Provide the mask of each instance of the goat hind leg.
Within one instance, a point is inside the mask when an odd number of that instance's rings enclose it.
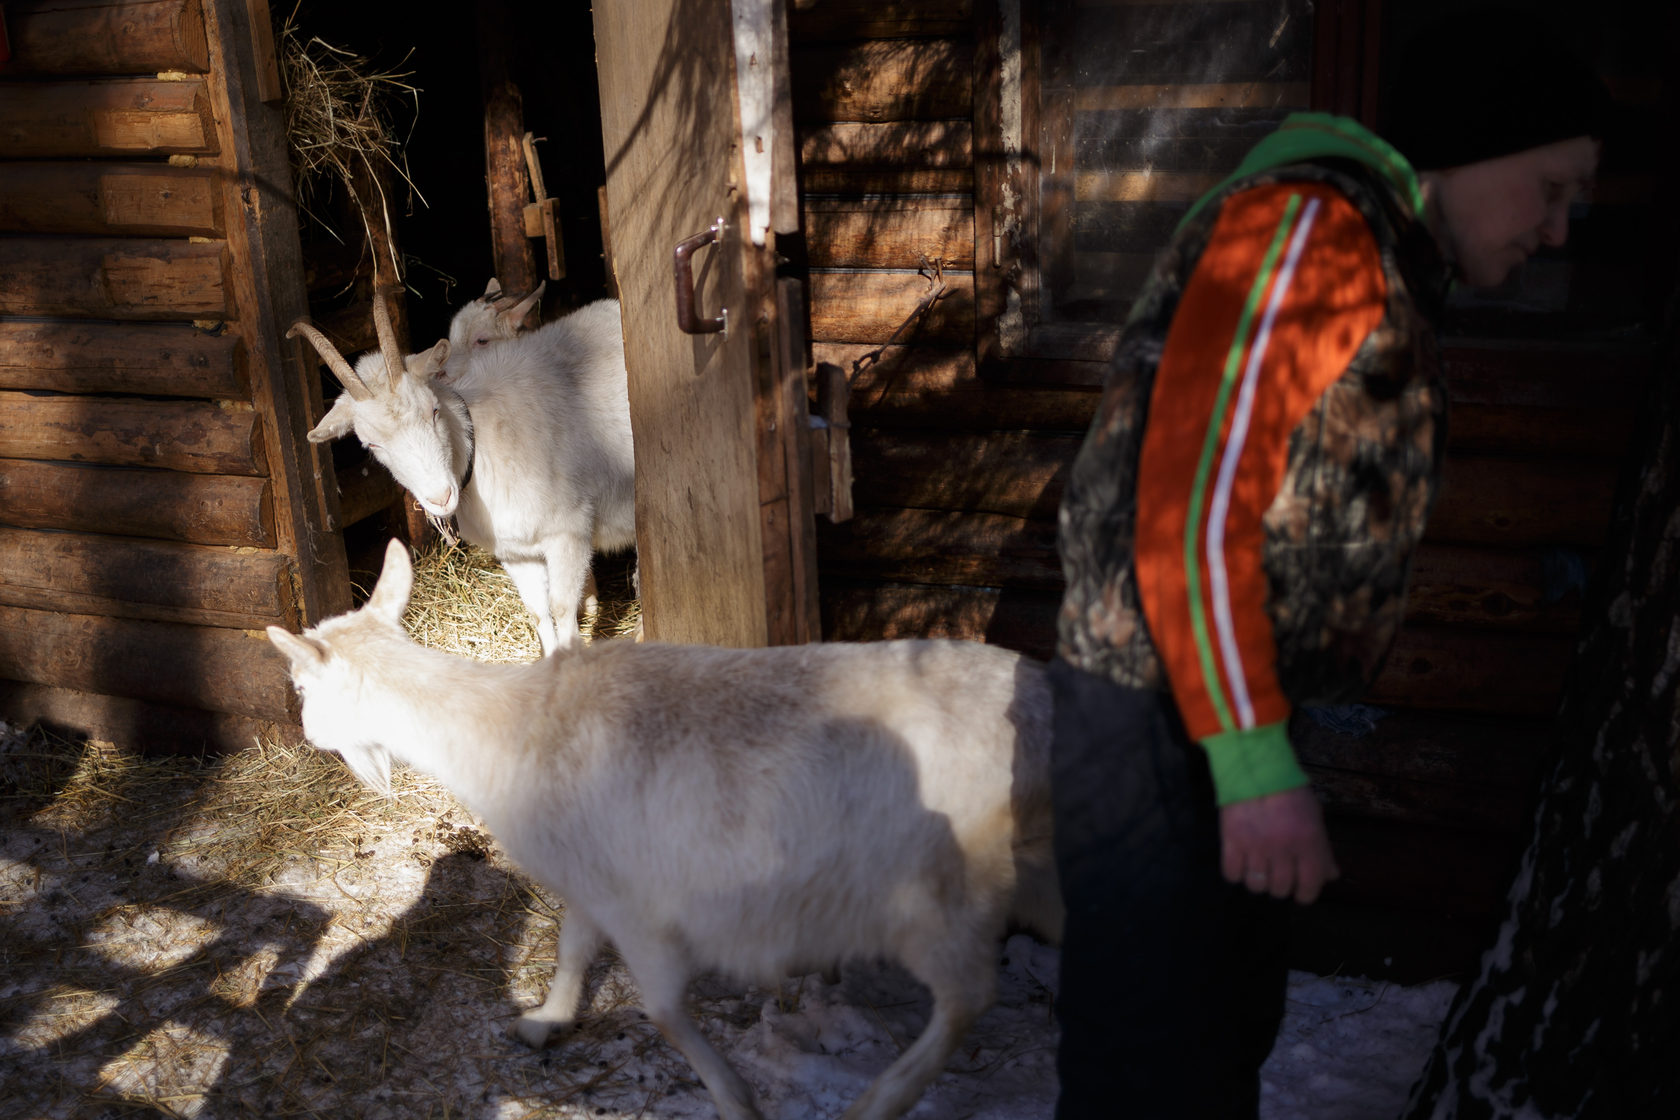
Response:
[[[520,1040],[533,1047],[541,1047],[555,1031],[568,1028],[575,1022],[583,994],[586,971],[601,945],[602,937],[598,929],[579,911],[569,907],[560,926],[556,969],[544,1003],[537,1009],[520,1016],[514,1026],[514,1033]]]
[[[616,944],[641,993],[645,1012],[669,1043],[681,1053],[709,1090],[721,1120],[763,1120],[754,1103],[750,1088],[698,1028],[683,1006],[689,971],[676,947],[655,940],[633,943],[619,939]]]

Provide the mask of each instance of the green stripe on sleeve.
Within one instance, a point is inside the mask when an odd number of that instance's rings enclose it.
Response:
[[[1287,721],[1246,729],[1223,732],[1202,739],[1201,745],[1207,753],[1218,805],[1223,805],[1309,785],[1309,779],[1300,766],[1287,737]]]

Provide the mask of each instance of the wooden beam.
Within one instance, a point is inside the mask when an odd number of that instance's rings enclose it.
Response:
[[[37,394],[0,391],[0,457],[154,467],[205,474],[256,475],[267,473],[261,419],[246,403],[220,405],[180,401],[169,402]]]
[[[903,271],[872,271],[850,272],[816,271],[810,272],[811,328],[813,342],[897,344],[962,344],[972,342],[974,328],[973,273],[949,272],[943,276],[944,293],[930,300],[940,288],[929,276]]]
[[[0,504],[8,524],[24,528],[55,529],[126,535],[213,545],[274,548],[276,544],[273,503],[268,479],[190,474],[172,471],[106,467],[0,459]]]
[[[788,16],[790,38],[794,43],[839,40],[882,39],[962,35],[970,32],[974,0],[919,0],[913,3],[906,0],[822,0],[818,3],[792,7]]]
[[[533,249],[524,232],[524,207],[530,200],[530,184],[523,145],[524,125],[522,94],[513,80],[506,60],[513,54],[513,37],[518,33],[507,0],[489,0],[476,6],[478,58],[484,109],[484,145],[490,228],[495,274],[507,292],[530,292],[539,282]]]
[[[208,47],[199,0],[56,0],[49,4],[10,4],[5,17],[12,50],[11,62],[0,64],[0,75],[13,78],[65,75],[126,75],[172,71],[202,73],[208,69]]]
[[[0,388],[49,390],[76,393],[119,393],[229,400],[248,399],[245,358],[238,336],[214,334],[183,325],[161,324],[94,324],[0,321]]]
[[[295,629],[299,624],[287,583],[292,565],[286,557],[269,550],[222,548],[83,533],[35,531],[0,527],[0,601],[12,606],[73,613],[255,629],[274,623]]]
[[[227,248],[221,241],[203,242],[69,237],[63,238],[0,238],[0,315],[164,321],[226,318],[230,313]]]
[[[972,203],[965,199],[894,199],[862,200],[808,199],[803,208],[810,266],[820,268],[860,268],[917,269],[927,263],[942,262],[946,268],[971,272],[974,265],[974,227]]]
[[[28,163],[0,162],[0,232],[143,237],[219,237],[223,232],[220,192],[209,168],[179,168],[153,164]]]
[[[130,79],[100,82],[10,83],[6,86],[6,110],[0,121],[0,148],[11,158],[57,159],[80,157],[120,158],[141,155],[215,155],[219,149],[205,81],[199,80],[165,81],[153,79]]]
[[[0,680],[0,708],[21,725],[37,724],[61,734],[121,744],[130,749],[163,755],[232,752],[251,747],[260,737],[283,733],[302,738],[296,719],[279,722],[188,707],[166,705],[63,688]]]
[[[894,38],[798,49],[794,53],[791,77],[794,119],[801,124],[822,121],[874,122],[966,118],[971,115],[974,54],[971,42],[957,39],[912,39]]]
[[[820,166],[845,165],[851,167],[866,165],[919,169],[969,167],[973,161],[973,127],[969,121],[909,121],[905,122],[865,123],[845,122],[799,129],[801,167],[808,169]]]

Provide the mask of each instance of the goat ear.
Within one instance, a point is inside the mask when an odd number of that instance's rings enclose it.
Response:
[[[527,297],[509,309],[499,313],[498,318],[503,328],[512,333],[518,330],[531,309],[540,300],[546,286],[545,280]]]
[[[374,589],[363,609],[400,625],[412,591],[413,570],[407,547],[400,540],[394,539],[388,543],[383,569]]]
[[[269,639],[289,660],[294,670],[317,665],[326,658],[326,647],[317,640],[304,635],[294,634],[278,626],[268,626],[267,631]]]
[[[502,289],[498,278],[492,276],[488,282],[484,293],[481,298],[488,301],[500,298],[502,294]]]
[[[444,369],[450,350],[449,339],[442,339],[431,348],[406,358],[407,373],[423,380],[436,376]]]
[[[347,391],[338,397],[319,423],[307,433],[307,439],[313,443],[324,443],[353,432],[354,400]]]

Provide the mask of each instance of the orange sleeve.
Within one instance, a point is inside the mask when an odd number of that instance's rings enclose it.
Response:
[[[1281,723],[1291,708],[1279,685],[1275,641],[1266,608],[1262,518],[1280,489],[1287,465],[1289,436],[1326,389],[1342,375],[1356,350],[1383,317],[1387,289],[1375,240],[1359,211],[1341,194],[1325,184],[1282,183],[1247,190],[1227,199],[1174,315],[1152,392],[1139,469],[1136,568],[1141,605],[1190,735],[1200,741]]]

